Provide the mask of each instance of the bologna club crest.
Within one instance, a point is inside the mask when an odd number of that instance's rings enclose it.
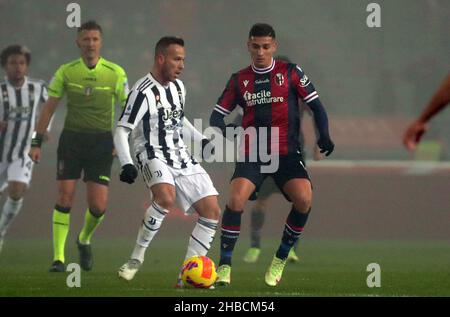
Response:
[[[284,77],[281,73],[277,73],[275,77],[275,81],[277,85],[282,86],[284,82]]]

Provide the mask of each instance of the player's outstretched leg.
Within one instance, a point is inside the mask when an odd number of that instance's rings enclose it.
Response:
[[[216,283],[219,286],[228,286],[231,282],[231,263],[233,250],[239,236],[240,232],[241,221],[242,211],[236,211],[232,210],[227,206],[223,214],[222,220],[221,231],[221,241],[220,258],[219,265],[217,271],[217,275],[218,277]]]
[[[162,223],[169,210],[163,208],[153,201],[150,207],[146,211],[142,225],[139,230],[135,247],[132,253],[130,260],[121,267],[118,272],[119,277],[128,281],[132,280],[144,262],[145,253],[150,243],[159,230]]]
[[[273,259],[271,264],[266,272],[265,279],[266,284],[270,286],[276,286],[280,282],[282,275],[287,259],[289,252],[293,246],[300,236],[307,221],[310,209],[305,213],[300,212],[293,206],[287,218],[282,238],[281,243]]]
[[[251,246],[244,256],[244,262],[249,263],[256,263],[259,257],[261,250],[260,242],[261,238],[261,230],[263,226],[264,222],[265,215],[263,211],[257,208],[253,208],[251,212]]]
[[[64,252],[66,239],[69,231],[70,219],[70,207],[65,208],[58,205],[55,205],[53,212],[53,241],[54,255],[53,262],[48,272],[65,272],[65,257]]]
[[[190,237],[187,252],[184,261],[193,256],[199,255],[200,256],[206,256],[209,250],[218,226],[218,220],[210,219],[200,216],[194,228]],[[177,279],[176,288],[182,288],[183,284],[181,278],[181,272]]]
[[[202,176],[198,175],[199,179],[195,180],[189,178],[189,182],[193,181],[197,181],[198,183],[203,182],[205,187],[200,190],[202,198],[193,203],[192,206],[199,216],[196,224],[190,236],[187,251],[183,263],[190,258],[194,256],[206,256],[210,248],[217,230],[221,210],[217,198],[218,193],[214,188],[208,174],[203,174]],[[182,288],[183,284],[181,278],[181,272],[179,273],[175,288]],[[187,206],[183,206],[184,210],[188,210],[190,208]]]

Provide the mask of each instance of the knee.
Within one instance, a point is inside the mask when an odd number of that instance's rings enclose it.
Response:
[[[299,197],[293,201],[294,206],[300,213],[304,213],[305,214],[309,212],[311,208],[312,204],[312,197],[307,195],[301,195],[303,196]]]
[[[104,214],[107,206],[107,196],[99,195],[90,195],[88,199],[88,205],[91,212],[94,216],[100,216]]]
[[[58,197],[58,205],[65,207],[70,207],[72,206],[74,197],[73,193],[62,191],[60,191]]]
[[[232,197],[228,203],[227,205],[229,209],[236,211],[240,211],[244,209],[246,200],[241,197]]]
[[[197,213],[202,217],[213,220],[219,220],[221,211],[219,206],[217,204],[217,207],[209,206],[208,209],[207,209]]]
[[[242,211],[244,208],[246,203],[249,198],[244,193],[240,192],[234,192],[231,196],[229,201],[228,202],[227,206],[231,209],[237,211]]]
[[[171,209],[175,204],[175,195],[174,195],[170,193],[165,193],[163,194],[158,196],[154,198],[154,201],[161,207],[165,209]]]
[[[14,182],[10,182],[8,185],[8,194],[9,198],[15,201],[21,200],[24,195],[27,187],[25,184],[21,183]]]
[[[211,211],[208,218],[215,220],[219,220],[221,212],[220,205],[219,207],[218,203],[214,205],[216,206],[212,206]]]
[[[22,199],[24,192],[19,190],[14,190],[9,192],[9,198],[15,201],[17,201],[21,199]]]

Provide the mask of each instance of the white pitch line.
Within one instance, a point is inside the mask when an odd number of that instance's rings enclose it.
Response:
[[[450,171],[450,162],[448,161],[439,162],[419,161],[384,160],[325,160],[319,161],[307,160],[307,166],[317,168],[340,168],[344,169],[355,168],[368,168],[405,169],[405,174],[428,174],[437,171]]]

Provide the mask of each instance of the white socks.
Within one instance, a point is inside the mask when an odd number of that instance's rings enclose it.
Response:
[[[3,207],[3,210],[0,219],[0,238],[4,237],[8,228],[17,214],[18,214],[23,204],[23,198],[22,198],[18,200],[14,200],[9,197],[8,196]]]
[[[131,259],[136,259],[143,263],[144,261],[145,252],[152,240],[159,230],[164,219],[169,211],[159,206],[156,202],[152,202],[152,205],[147,210],[142,225],[139,230],[135,247],[131,255]],[[207,219],[203,217],[199,217],[190,237],[185,260],[194,255],[206,255],[209,250],[218,226],[218,220]]]
[[[143,223],[139,230],[135,247],[131,255],[131,259],[136,259],[143,263],[144,259],[145,252],[150,243],[156,234],[158,232],[162,222],[169,211],[161,207],[155,202],[153,201],[150,207],[146,211],[144,218]]]
[[[185,259],[186,260],[191,257],[197,255],[202,256],[206,255],[209,250],[218,226],[218,220],[208,219],[203,217],[199,217],[190,237],[187,251]]]

